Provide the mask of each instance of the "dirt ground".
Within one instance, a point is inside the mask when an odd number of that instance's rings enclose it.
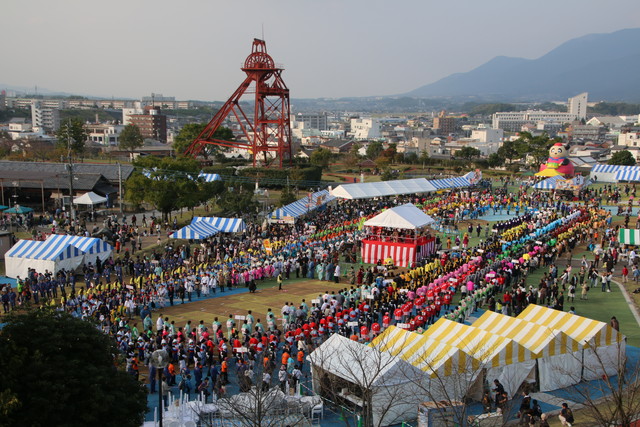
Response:
[[[174,301],[174,307],[167,307],[153,313],[154,322],[160,313],[171,321],[175,321],[177,327],[182,327],[191,319],[192,326],[196,327],[200,320],[203,320],[209,329],[214,318],[218,317],[226,332],[225,322],[229,315],[246,315],[250,309],[256,320],[261,319],[262,324],[266,327],[266,313],[271,307],[277,319],[281,318],[280,310],[285,302],[293,302],[298,306],[304,298],[308,305],[312,305],[311,301],[327,291],[337,291],[351,285],[347,283],[334,284],[326,281],[310,280],[283,283],[283,291],[278,291],[277,286],[260,289],[255,293],[246,292],[227,296],[218,292],[217,297],[190,303],[181,304],[179,300]],[[241,321],[236,320],[236,324],[241,325]]]

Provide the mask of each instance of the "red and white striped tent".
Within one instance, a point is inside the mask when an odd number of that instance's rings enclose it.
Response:
[[[379,260],[385,261],[390,258],[396,266],[406,267],[431,253],[435,250],[435,239],[418,236],[417,231],[433,223],[434,219],[412,204],[408,203],[394,208],[388,209],[365,222],[363,226],[405,230],[413,230],[417,233],[413,237],[404,237],[394,238],[390,236],[374,235],[364,239],[361,252],[363,263],[375,263]]]

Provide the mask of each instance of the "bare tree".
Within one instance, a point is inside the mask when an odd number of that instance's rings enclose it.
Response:
[[[607,426],[614,425],[625,427],[630,427],[640,416],[640,364],[632,365],[627,359],[625,342],[621,341],[616,344],[605,347],[593,346],[584,350],[583,360],[590,363],[584,363],[583,376],[589,378],[599,377],[600,379],[583,382],[572,387],[570,400],[581,403],[583,407],[583,411],[599,425]]]
[[[375,427],[398,423],[402,421],[415,419],[417,415],[416,407],[424,398],[415,392],[415,382],[408,379],[414,377],[423,377],[422,372],[415,367],[389,354],[348,339],[335,333],[310,355],[314,391],[324,398],[343,404],[352,406],[359,414],[362,425]]]

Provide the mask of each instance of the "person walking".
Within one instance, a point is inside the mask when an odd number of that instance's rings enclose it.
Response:
[[[626,265],[624,265],[622,271],[622,282],[627,284],[629,271]]]
[[[565,426],[571,427],[573,422],[574,422],[574,417],[572,412],[567,403],[562,403],[562,407],[561,412],[559,416],[559,419],[562,425]]]
[[[277,277],[278,289],[280,292],[282,289],[282,284],[283,280],[281,272]]]

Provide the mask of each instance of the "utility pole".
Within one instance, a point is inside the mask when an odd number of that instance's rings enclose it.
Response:
[[[122,184],[122,176],[121,163],[117,161],[118,169],[118,176],[119,186],[118,190],[119,196],[119,202],[120,212],[122,215],[123,211],[123,207]]]
[[[75,211],[73,203],[73,196],[74,192],[73,185],[73,171],[72,150],[71,125],[71,121],[68,121],[67,124],[68,148],[68,165],[67,165],[69,173],[69,181],[70,203],[70,217],[71,221],[75,221],[76,217],[75,215]]]

